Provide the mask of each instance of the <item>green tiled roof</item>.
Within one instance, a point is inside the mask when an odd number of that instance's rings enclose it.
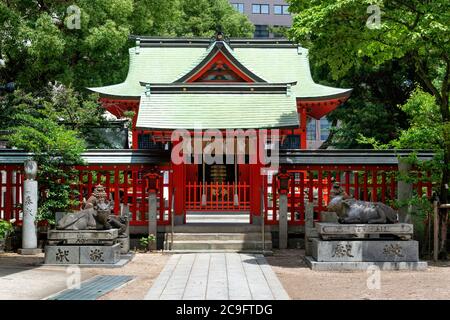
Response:
[[[202,60],[207,50],[201,47],[167,47],[145,48],[139,48],[139,54],[136,53],[136,48],[134,47],[129,49],[130,59],[128,75],[125,81],[119,84],[108,86],[87,89],[108,96],[131,97],[138,97],[143,93],[144,89],[139,82],[162,83],[171,83],[180,77],[185,71],[195,67],[196,63]]]
[[[133,97],[139,97],[145,89],[140,86],[139,82],[154,83],[172,83],[187,73],[206,57],[213,46],[158,46],[130,48],[130,66],[126,80],[120,84],[89,89],[106,96]],[[333,96],[348,93],[349,89],[335,88],[316,84],[311,76],[307,49],[300,47],[283,45],[262,47],[240,46],[231,49],[226,45],[227,49],[232,50],[232,55],[251,71],[269,83],[285,83],[298,82],[291,90],[297,98],[304,98]]]
[[[145,129],[193,129],[197,128],[208,129],[237,129],[260,128],[295,127],[299,126],[295,97],[289,96],[285,93],[240,93],[208,93],[204,94],[187,93],[170,94],[150,94],[150,97],[142,94],[136,128]]]

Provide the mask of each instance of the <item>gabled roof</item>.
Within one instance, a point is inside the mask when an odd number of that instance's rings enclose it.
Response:
[[[137,46],[129,49],[130,59],[129,71],[126,80],[122,83],[114,85],[94,88],[88,88],[92,91],[97,92],[103,96],[133,99],[139,99],[144,89],[140,86],[140,82],[151,83],[170,83],[177,82],[198,66],[202,64],[216,47],[215,42],[210,39],[192,39],[160,38],[138,37]],[[351,90],[331,87],[318,84],[313,81],[310,71],[308,56],[308,50],[283,39],[268,40],[246,39],[230,39],[224,46],[232,59],[236,60],[249,73],[268,83],[297,83],[292,89],[293,95],[297,98],[323,98],[349,94]]]
[[[207,53],[202,60],[195,67],[191,69],[181,77],[178,80],[174,81],[175,83],[184,82],[191,82],[197,75],[201,74],[203,70],[207,69],[209,65],[213,62],[216,57],[220,55],[225,61],[228,64],[240,71],[247,82],[267,82],[254,73],[250,70],[244,65],[235,57],[231,48],[223,41],[216,41],[208,48]]]

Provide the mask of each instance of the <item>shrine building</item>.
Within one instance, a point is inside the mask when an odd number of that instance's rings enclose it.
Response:
[[[306,149],[306,129],[307,117],[318,119],[322,118],[349,98],[351,90],[331,87],[315,83],[311,75],[307,49],[285,40],[226,39],[220,33],[212,39],[186,39],[135,37],[136,46],[129,49],[130,61],[128,74],[124,82],[118,84],[88,89],[99,94],[101,102],[107,110],[119,118],[123,117],[126,111],[133,111],[132,143],[133,149],[150,148],[148,152],[170,144],[173,130],[186,129],[193,133],[196,128],[201,130],[216,129],[223,131],[231,129],[280,130],[280,144],[286,140],[297,141],[299,149]],[[236,211],[260,214],[260,192],[263,182],[260,172],[262,163],[252,163],[203,165],[199,164],[188,164],[176,165],[170,162],[172,186],[178,191],[175,196],[175,211],[184,215],[189,211]],[[236,202],[231,195],[236,188],[239,194]],[[206,194],[206,203],[202,203],[203,189]]]
[[[261,230],[259,226],[277,232],[280,219],[280,194],[287,194],[287,221],[289,233],[304,232],[306,204],[311,202],[315,221],[321,219],[320,213],[326,210],[333,183],[337,181],[346,193],[360,200],[389,202],[405,194],[397,191],[399,184],[395,175],[399,169],[399,155],[408,155],[409,151],[377,150],[307,150],[307,119],[321,119],[344,103],[350,96],[352,89],[331,87],[316,83],[311,75],[307,49],[284,39],[228,39],[219,33],[214,38],[160,38],[134,36],[135,45],[129,49],[129,69],[125,80],[121,83],[87,89],[99,95],[101,103],[107,111],[119,119],[131,116],[131,149],[89,150],[82,154],[85,164],[78,166],[78,183],[73,185],[80,203],[88,197],[97,184],[103,184],[110,199],[114,201],[114,214],[122,214],[125,207],[129,212],[131,233],[148,235],[151,223],[163,235],[191,224],[195,231],[204,216],[210,220],[201,227],[214,232],[213,224],[240,221],[242,232]],[[0,154],[0,218],[21,220],[23,164],[30,154],[17,150],[1,149]],[[431,196],[432,186],[430,180],[419,181],[411,189],[419,195]],[[417,152],[417,158],[424,160],[433,158],[433,153]],[[222,151],[208,148],[224,140]],[[217,161],[213,163],[206,161],[206,149]],[[429,177],[429,172],[417,172],[419,177]],[[151,193],[155,196],[155,204],[150,201]],[[152,210],[156,211],[156,218],[151,215]],[[267,162],[261,154],[272,160]]]

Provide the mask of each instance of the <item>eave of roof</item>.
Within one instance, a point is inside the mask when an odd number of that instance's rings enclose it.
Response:
[[[138,99],[144,90],[139,82],[154,83],[172,83],[193,69],[209,54],[213,47],[211,39],[193,39],[140,37],[139,45],[130,49],[130,67],[126,80],[122,83],[115,85],[88,89],[99,94],[103,97],[126,99]],[[269,83],[275,83],[298,82],[292,89],[293,95],[301,100],[330,99],[335,96],[345,96],[351,93],[351,89],[344,89],[331,87],[315,83],[311,76],[308,55],[308,50],[290,42],[285,39],[231,39],[229,42],[231,46],[229,50],[236,59],[253,73]],[[153,47],[144,47],[146,43],[151,44]],[[228,44],[224,41],[224,45],[228,48]],[[195,46],[197,44],[202,47]]]
[[[283,93],[288,94],[288,90],[297,83],[289,83],[218,83],[182,83],[160,84],[154,84],[141,82],[141,85],[146,87],[150,94],[169,93],[215,93],[219,94],[228,93],[250,93],[248,94],[257,93]]]

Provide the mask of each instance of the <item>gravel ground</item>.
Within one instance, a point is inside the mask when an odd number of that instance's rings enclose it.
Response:
[[[118,289],[114,290],[99,298],[99,300],[142,300],[145,296],[155,280],[162,270],[170,256],[170,254],[156,253],[137,253],[131,262],[126,265],[122,268],[102,269],[93,268],[87,270],[95,275],[131,275],[135,276],[135,279]]]
[[[34,300],[43,299],[48,297],[67,288],[66,282],[68,275],[65,267],[42,265],[44,258],[43,254],[32,256],[23,256],[12,253],[0,254],[0,300],[12,300],[25,299]],[[138,253],[134,256],[133,260],[121,268],[104,268],[100,267],[94,268],[81,268],[81,280],[83,281],[91,278],[97,275],[131,275],[135,277],[134,279],[123,286],[108,293],[100,298],[100,300],[115,299],[127,300],[134,299],[143,299],[152,284],[163,268],[170,255],[157,252],[151,253]]]
[[[274,255],[267,257],[269,263],[292,299],[308,300],[313,299],[367,299],[450,299],[450,262],[440,262],[436,264],[429,262],[429,267],[427,271],[381,271],[381,289],[368,289],[367,282],[370,275],[363,271],[330,272],[314,271],[310,270],[303,261],[304,250],[274,250]]]
[[[302,258],[304,254],[304,250],[274,250],[274,255],[266,258],[269,263],[292,299],[446,299],[450,299],[450,262],[434,264],[430,261],[428,271],[381,271],[381,289],[367,289],[367,281],[370,275],[363,271],[347,272],[325,272],[313,271],[308,268]],[[42,266],[43,254],[35,256],[22,256],[15,254],[0,254],[0,299],[42,299],[50,295],[65,289],[67,275],[64,268]],[[131,262],[121,268],[82,268],[82,280],[86,280],[96,275],[132,275],[136,278],[127,284],[101,297],[100,300],[116,300],[143,299],[171,255],[158,252],[153,253],[137,253]]]

